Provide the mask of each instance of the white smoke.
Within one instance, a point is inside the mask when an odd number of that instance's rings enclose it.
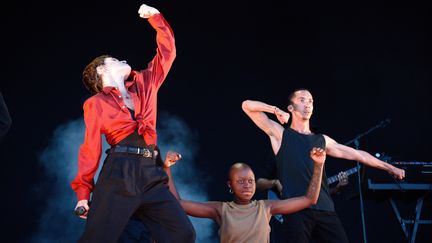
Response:
[[[189,200],[201,202],[208,201],[206,190],[207,181],[202,178],[207,178],[200,173],[199,168],[196,168],[194,163],[196,155],[198,151],[198,135],[192,130],[179,118],[167,113],[161,113],[158,125],[158,145],[162,153],[163,159],[168,150],[179,152],[183,158],[172,167],[172,172],[177,189],[181,197]],[[208,243],[215,242],[219,242],[219,240],[213,238],[213,221],[208,219],[189,217],[196,231],[196,242],[203,242]]]
[[[77,174],[77,159],[79,147],[83,141],[85,127],[82,119],[78,119],[60,126],[55,130],[50,145],[41,153],[40,160],[46,172],[47,180],[34,187],[34,193],[46,197],[46,204],[41,210],[37,230],[30,240],[32,242],[76,242],[84,230],[85,220],[79,218],[72,213],[76,203],[76,197],[69,184]],[[176,151],[182,154],[182,159],[173,167],[172,172],[176,182],[176,186],[182,198],[199,201],[207,201],[206,188],[206,181],[202,180],[203,177],[195,166],[194,162],[198,149],[197,134],[193,131],[179,118],[162,112],[158,122],[158,144],[164,157],[168,150]],[[196,242],[219,242],[213,235],[213,221],[206,219],[198,219],[190,217],[196,231],[197,238]],[[103,152],[109,147],[103,138]],[[101,161],[100,168],[106,156],[104,152]]]
[[[76,175],[77,171],[77,161],[78,149],[84,138],[84,124],[82,118],[60,126],[55,130],[49,146],[45,149],[41,155],[40,160],[45,170],[48,183],[46,187],[44,182],[36,188],[36,192],[46,196],[46,205],[41,209],[38,230],[31,240],[33,242],[76,242],[81,234],[84,228],[85,221],[75,216],[73,212],[76,202],[76,197],[70,186],[70,183]]]

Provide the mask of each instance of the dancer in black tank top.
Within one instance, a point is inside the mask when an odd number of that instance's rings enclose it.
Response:
[[[258,127],[268,135],[277,161],[277,173],[282,185],[282,199],[294,197],[305,190],[305,182],[309,181],[311,176],[310,169],[312,164],[307,153],[311,147],[319,147],[324,148],[328,156],[350,160],[356,160],[365,165],[384,170],[391,174],[398,179],[403,179],[405,175],[404,171],[378,159],[364,151],[355,149],[338,143],[327,135],[321,134],[314,134],[310,129],[309,123],[313,110],[313,99],[311,93],[306,89],[297,89],[289,95],[289,104],[286,112],[275,106],[258,101],[247,100],[243,102],[242,107],[244,111]],[[285,242],[308,242],[312,239],[322,242],[349,242],[339,219],[334,210],[333,202],[330,196],[327,183],[323,182],[318,203],[314,206],[296,213],[283,216],[283,232]],[[268,118],[267,113],[275,115],[279,123]],[[286,129],[280,124],[286,124],[291,116],[291,122],[290,127]],[[324,181],[327,176],[323,176]]]

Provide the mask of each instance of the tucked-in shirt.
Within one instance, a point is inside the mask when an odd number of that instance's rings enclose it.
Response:
[[[268,243],[269,241],[270,228],[269,224],[270,218],[266,211],[265,203],[262,199],[258,201],[253,201],[249,204],[245,205],[240,205],[233,202],[223,202],[222,207],[221,224],[219,229],[220,241],[222,243]]]
[[[156,54],[145,70],[137,71],[132,71],[125,84],[128,93],[133,101],[135,108],[135,119],[132,119],[131,114],[127,107],[119,90],[114,87],[104,87],[103,91],[91,97],[84,102],[83,109],[86,128],[84,142],[80,147],[78,158],[78,173],[71,184],[72,188],[76,193],[78,200],[89,199],[94,187],[94,177],[99,165],[101,156],[102,142],[101,134],[105,135],[108,144],[115,145],[132,133],[137,129],[139,134],[142,135],[147,145],[157,144],[156,125],[157,92],[167,75],[175,58],[176,54],[174,36],[170,27],[161,14],[156,14],[147,19],[156,32],[156,39],[157,45]]]

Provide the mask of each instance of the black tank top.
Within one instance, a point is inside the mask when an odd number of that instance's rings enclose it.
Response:
[[[290,128],[284,129],[281,146],[276,156],[278,178],[279,178],[283,186],[282,199],[305,195],[311,178],[313,173],[313,162],[310,156],[310,150],[315,147],[325,148],[325,140],[323,134],[313,134],[307,135],[299,133]],[[320,193],[317,204],[312,206],[311,208],[321,210],[334,211],[334,205],[329,192],[325,170],[324,169]]]
[[[125,145],[137,147],[147,147],[145,142],[142,136],[138,134],[138,129],[134,129],[136,130],[118,143],[120,145]],[[135,120],[134,112],[135,111],[128,108],[131,114],[133,120]]]

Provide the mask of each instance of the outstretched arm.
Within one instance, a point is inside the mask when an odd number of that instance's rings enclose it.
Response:
[[[311,179],[306,193],[304,196],[298,197],[282,200],[274,200],[266,201],[267,206],[271,215],[280,214],[289,214],[303,209],[309,207],[317,202],[319,195],[321,186],[322,176],[325,158],[326,158],[326,154],[324,150],[320,148],[313,148],[310,153],[311,158],[314,160],[314,168],[313,175]]]
[[[157,45],[156,54],[152,61],[148,65],[147,69],[143,72],[146,77],[146,80],[150,80],[158,89],[165,79],[175,59],[176,55],[176,50],[174,34],[170,26],[159,11],[153,7],[149,6],[145,4],[142,4],[138,11],[140,17],[148,19],[148,20],[151,25],[157,32],[156,37],[156,41]]]
[[[179,195],[176,189],[173,177],[172,176],[171,169],[170,169],[172,165],[174,165],[177,161],[181,159],[181,154],[178,153],[173,151],[168,151],[166,155],[165,160],[163,163],[163,167],[169,178],[168,184],[170,192],[179,200],[181,200]]]
[[[277,187],[276,188],[279,193],[281,193],[282,189],[282,185],[278,179],[277,179],[259,178],[256,182],[256,189],[262,191],[272,189],[273,187]]]
[[[164,169],[169,177],[169,189],[171,192],[177,199],[180,203],[182,207],[188,215],[196,217],[205,218],[209,218],[215,220],[220,225],[220,219],[222,204],[221,202],[196,202],[182,199],[176,189],[173,176],[172,175],[170,167],[176,163],[180,158],[181,160],[181,155],[175,152],[168,151],[164,164]]]
[[[405,176],[405,171],[394,166],[390,164],[380,160],[376,158],[367,152],[361,150],[357,150],[353,148],[338,143],[334,140],[327,136],[324,136],[326,141],[326,150],[327,154],[333,157],[337,158],[341,158],[349,160],[354,160],[364,164],[368,166],[384,170],[386,171],[398,179],[403,179]]]
[[[242,104],[242,108],[244,112],[248,115],[255,124],[269,136],[273,150],[275,154],[278,152],[281,145],[283,130],[284,130],[282,126],[269,118],[265,113],[270,113],[275,115],[281,124],[284,124],[288,122],[290,114],[281,110],[275,106],[269,105],[259,101],[245,100]]]

